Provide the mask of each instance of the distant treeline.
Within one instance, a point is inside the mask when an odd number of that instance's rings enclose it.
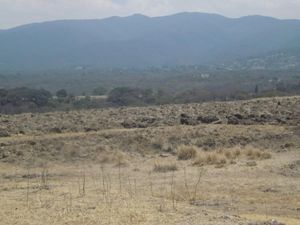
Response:
[[[21,87],[22,88],[6,89],[0,89],[0,113],[7,114],[14,114],[28,112],[44,112],[58,110],[65,110],[85,108],[90,108],[105,107],[107,102],[99,101],[93,101],[87,96],[77,101],[73,95],[67,93],[67,91],[63,89],[57,91],[54,97],[51,92],[43,89],[36,89]]]
[[[41,112],[61,110],[83,109],[126,106],[139,106],[201,102],[214,101],[222,101],[243,100],[260,97],[275,96],[296,95],[300,94],[300,70],[234,70],[214,69],[198,66],[182,66],[171,68],[167,67],[157,68],[151,68],[143,70],[133,69],[118,69],[102,71],[85,68],[81,70],[69,71],[45,71],[42,73],[21,73],[12,74],[4,72],[0,74],[0,113],[10,114],[28,112]]]
[[[243,100],[260,97],[282,96],[289,95],[295,95],[300,94],[300,82],[296,83],[278,81],[274,88],[261,90],[260,84],[254,85],[249,91],[231,88],[220,88],[218,92],[217,89],[207,90],[199,88],[194,88],[180,92],[174,93],[158,89],[158,90],[148,88],[146,89],[130,87],[118,87],[114,88],[109,91],[105,88],[100,86],[96,88],[92,91],[93,95],[77,96],[70,94],[64,89],[58,90],[54,95],[49,91],[42,89],[34,89],[25,87],[10,89],[0,89],[0,113],[7,114],[13,114],[27,112],[43,112],[61,110],[100,108],[108,107],[129,106],[141,106],[167,104],[191,103],[195,102],[222,101]]]

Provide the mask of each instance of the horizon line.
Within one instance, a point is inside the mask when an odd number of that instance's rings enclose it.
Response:
[[[158,18],[174,16],[182,14],[202,14],[218,16],[223,17],[229,19],[240,19],[250,17],[262,17],[267,18],[284,21],[300,21],[300,19],[295,18],[293,19],[288,19],[280,18],[272,16],[269,16],[257,14],[251,14],[243,16],[235,17],[226,16],[218,13],[214,13],[197,11],[183,11],[181,12],[173,13],[164,15],[156,16],[150,16],[145,14],[139,13],[133,13],[128,15],[122,16],[114,15],[116,16],[109,16],[101,18],[88,18],[78,19],[80,18],[60,19],[48,20],[22,24],[14,26],[7,28],[0,28],[0,31],[5,31],[15,29],[21,27],[40,24],[57,22],[70,21],[87,21],[106,20],[114,18],[129,18],[135,16],[142,16],[148,18]]]

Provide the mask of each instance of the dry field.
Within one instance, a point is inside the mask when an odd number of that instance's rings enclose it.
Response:
[[[296,225],[300,224],[300,97],[287,97],[235,102],[177,105],[137,108],[127,108],[36,114],[0,115],[0,224],[7,225],[73,224],[77,225],[94,224],[190,224],[213,225]]]

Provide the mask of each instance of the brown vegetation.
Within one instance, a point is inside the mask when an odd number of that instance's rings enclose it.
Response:
[[[248,146],[242,147],[236,146],[236,147],[228,149],[224,149],[214,150],[210,152],[204,151],[201,152],[198,156],[194,162],[194,165],[200,165],[198,166],[209,165],[216,165],[219,167],[228,163],[232,164],[236,164],[237,159],[238,160],[240,161],[244,159],[255,160],[262,160],[269,159],[272,157],[271,153],[263,151],[259,149],[253,148],[252,146]]]
[[[197,148],[194,146],[187,146],[181,145],[183,146],[179,146],[177,151],[178,159],[181,160],[185,160],[194,159],[196,157],[197,153]]]
[[[206,110],[208,115],[213,110],[221,115],[223,110],[234,105],[240,114],[250,114],[250,109],[262,112],[265,108],[259,104],[255,107],[248,102],[240,102],[222,106],[212,103],[205,108],[195,105],[112,109],[108,110],[42,114],[27,114],[0,117],[1,128],[8,134],[0,138],[0,224],[10,225],[67,224],[77,225],[88,224],[159,224],[248,225],[275,219],[288,225],[298,225],[300,220],[298,211],[300,187],[299,180],[299,165],[300,128],[289,124],[299,125],[295,119],[285,124],[259,122],[259,124],[206,124],[180,125],[180,114],[185,111],[189,114]],[[127,124],[134,125],[134,129],[121,126],[126,116],[130,119]],[[297,106],[294,111],[284,112],[294,118]],[[54,127],[61,132],[51,132]],[[277,100],[284,102],[289,98],[285,98]],[[189,121],[192,117],[184,117]]]
[[[169,164],[171,163],[165,164],[163,164],[156,162],[154,165],[153,171],[156,172],[160,172],[164,173],[167,172],[174,171],[178,170],[178,168],[176,164],[175,163]]]

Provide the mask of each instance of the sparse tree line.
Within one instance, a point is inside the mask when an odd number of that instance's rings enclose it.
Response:
[[[122,106],[141,106],[165,104],[190,103],[196,102],[217,101],[244,100],[259,97],[284,96],[287,95],[300,94],[300,83],[290,83],[278,82],[275,88],[267,90],[262,90],[258,84],[254,86],[252,91],[245,91],[232,88],[225,91],[223,90],[218,91],[214,90],[210,91],[198,88],[195,88],[176,93],[171,93],[161,90],[146,89],[129,87],[116,87],[109,91],[102,87],[101,86],[92,91],[93,95],[105,95],[105,98],[92,98],[90,95],[80,96],[82,98],[77,98],[63,89],[58,90],[54,95],[48,91],[43,89],[33,89],[24,87],[11,89],[0,89],[0,113],[9,114],[28,112],[42,112],[58,110],[86,109],[93,108],[115,107]]]

